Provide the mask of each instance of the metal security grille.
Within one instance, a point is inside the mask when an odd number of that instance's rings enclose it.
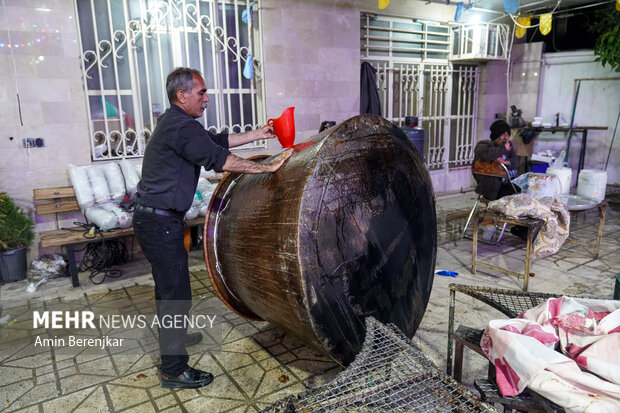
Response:
[[[462,24],[451,27],[453,45],[451,50],[450,59],[454,61],[464,59],[498,60],[507,59],[509,52],[509,46],[510,30],[507,24],[493,23],[476,23],[474,24]]]
[[[461,385],[443,373],[393,325],[384,325],[370,316],[366,321],[366,338],[360,352],[350,366],[329,383],[312,389],[297,396],[289,396],[264,409],[264,413],[288,412],[473,412],[497,412],[494,408],[483,402]]]
[[[450,50],[450,26],[436,23],[361,13],[361,58],[377,68],[377,82],[382,108],[382,116],[402,127],[407,116],[417,116],[426,136],[425,160],[428,168],[434,170],[469,165],[473,159],[473,147],[475,139],[478,99],[479,67],[471,65],[453,66],[449,60]]]
[[[79,24],[84,86],[87,93],[87,104],[90,121],[90,138],[93,160],[106,160],[141,156],[159,117],[169,105],[165,88],[166,76],[176,66],[190,66],[201,71],[206,83],[210,100],[209,106],[199,121],[214,133],[226,130],[233,133],[254,129],[265,122],[263,75],[259,4],[254,4],[252,17],[242,21],[242,14],[250,10],[250,0],[74,0]],[[255,75],[250,80],[243,76],[244,69],[250,70],[250,63]],[[264,142],[245,145],[252,147],[265,147]]]
[[[476,131],[478,112],[478,90],[480,69],[476,66],[455,66],[452,72],[452,93],[450,119],[450,148],[449,167],[457,167],[471,164],[474,156],[473,150],[476,139]]]
[[[450,50],[450,30],[449,26],[422,20],[393,17],[363,13],[361,13],[361,50],[363,58],[376,57],[386,57],[395,60],[401,59],[406,60],[431,61],[447,61]]]

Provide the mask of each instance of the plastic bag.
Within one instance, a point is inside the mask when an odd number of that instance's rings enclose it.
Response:
[[[558,156],[550,167],[558,169],[564,167],[564,162],[565,154],[566,154],[565,150],[562,150]]]
[[[208,171],[203,168],[201,168],[200,177],[202,177],[206,179],[214,179],[216,175],[216,172],[212,170],[208,170]]]
[[[194,206],[190,207],[188,211],[186,212],[185,217],[186,220],[190,220],[195,218],[198,217],[199,211],[200,213],[200,207],[198,206]]]
[[[105,209],[99,206],[95,206],[87,209],[84,213],[89,222],[95,225],[103,231],[107,231],[118,227],[118,219],[116,215],[112,212]]]
[[[558,198],[561,194],[560,179],[555,175],[530,173],[528,183],[528,188],[527,192],[532,198],[539,199],[545,197],[549,197]]]
[[[103,171],[106,180],[108,185],[111,200],[116,203],[122,202],[126,193],[124,178],[120,167],[118,164],[113,162],[114,163],[109,163],[99,166]]]
[[[86,167],[81,167],[73,165],[69,165],[69,174],[76,196],[78,204],[82,210],[92,207],[95,203],[94,195],[90,183],[86,169]]]
[[[90,166],[86,168],[88,176],[94,196],[95,200],[95,204],[100,204],[105,203],[110,201],[111,197],[110,192],[103,168],[100,166]]]
[[[125,185],[127,194],[133,199],[137,191],[137,186],[140,179],[136,170],[133,164],[124,158],[119,164],[122,170],[123,175],[125,180]]]
[[[207,204],[211,202],[210,201],[213,195],[213,189],[210,190],[202,192],[202,194],[203,202]]]
[[[197,185],[196,190],[202,193],[202,192],[207,191],[210,189],[211,185],[209,181],[205,178],[201,176],[198,181]]]
[[[200,216],[206,216],[210,203],[211,199],[213,195],[213,189],[209,189],[208,191],[202,192],[202,197],[203,201],[202,205],[200,209]],[[215,186],[213,184],[212,188]]]
[[[132,214],[128,212],[113,204],[105,204],[100,207],[105,210],[110,212],[115,215],[117,222],[114,228],[129,228],[132,224]]]
[[[520,188],[521,188],[522,192],[526,193],[529,187],[529,180],[530,172],[527,172],[517,177],[511,181],[512,183]]]
[[[204,216],[205,215],[201,212],[206,210],[204,208],[205,203],[201,191],[196,190],[194,194],[192,205],[185,215],[185,219],[189,220],[190,219],[194,219],[200,215]]]
[[[557,176],[548,174],[541,174],[528,172],[512,180],[512,183],[520,187],[523,193],[530,195],[533,198],[539,199],[548,196],[556,198],[561,195],[561,189],[559,180]]]
[[[33,260],[31,263],[27,273],[27,279],[31,282],[35,282],[44,279],[51,279],[63,276],[65,276],[67,263],[65,261],[63,257],[57,254],[46,254],[37,259]]]
[[[213,195],[213,188],[208,191],[202,192],[203,204],[200,211],[200,215],[202,216],[206,216],[211,199]]]
[[[69,174],[76,194],[76,198],[81,209],[85,210],[91,207],[111,202],[118,203],[122,202],[126,193],[124,176],[118,163],[113,162],[104,164],[79,167],[73,165],[69,165]]]

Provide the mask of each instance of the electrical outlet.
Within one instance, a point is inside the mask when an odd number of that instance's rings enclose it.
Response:
[[[34,148],[45,147],[45,142],[44,138],[40,137],[36,138],[23,138],[22,141],[23,148]]]

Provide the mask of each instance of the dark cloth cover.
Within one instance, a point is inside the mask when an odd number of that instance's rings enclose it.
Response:
[[[361,66],[360,81],[360,114],[372,114],[381,116],[381,104],[376,84],[376,70],[373,66],[366,62],[363,62]]]

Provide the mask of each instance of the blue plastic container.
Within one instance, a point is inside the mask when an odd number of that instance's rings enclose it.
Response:
[[[401,129],[407,136],[409,139],[418,150],[425,160],[425,153],[424,149],[425,145],[425,132],[423,128],[418,126],[413,127],[407,126],[403,126]]]
[[[547,168],[550,167],[548,163],[536,161],[532,161],[531,163],[530,161],[530,168],[531,172],[536,173],[546,173]]]

